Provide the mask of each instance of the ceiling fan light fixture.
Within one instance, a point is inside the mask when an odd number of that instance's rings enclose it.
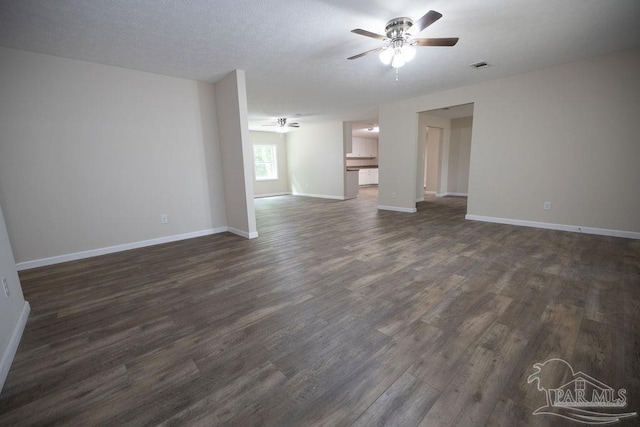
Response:
[[[390,65],[396,69],[396,81],[397,79],[397,69],[403,66],[414,58],[416,54],[415,46],[454,46],[459,41],[458,37],[440,38],[413,38],[412,35],[419,33],[443,17],[441,13],[431,10],[414,22],[411,18],[405,17],[400,17],[389,20],[385,27],[384,35],[361,29],[353,29],[352,33],[382,41],[387,45],[375,48],[347,58],[349,60],[357,59],[375,52],[379,52],[379,59],[385,65]]]
[[[399,68],[403,66],[414,58],[416,53],[415,47],[409,44],[406,40],[401,39],[392,41],[390,45],[382,50],[382,51],[379,55],[380,61],[385,65],[390,65],[395,68]]]
[[[405,63],[410,61],[414,58],[416,54],[416,50],[414,46],[405,43],[402,47],[401,50],[402,56],[404,60]]]
[[[391,63],[391,66],[395,68],[399,68],[405,65],[406,62],[400,49],[398,49],[395,53],[393,57],[393,59]]]
[[[381,62],[385,65],[390,65],[394,57],[394,49],[390,47],[387,47],[379,54],[379,58]]]

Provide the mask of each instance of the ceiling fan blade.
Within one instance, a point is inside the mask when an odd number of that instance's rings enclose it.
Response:
[[[413,24],[413,28],[417,28],[416,34],[422,31],[442,17],[441,13],[431,10],[428,12]]]
[[[279,126],[276,124],[263,124],[262,126],[272,127],[275,126]]]
[[[459,38],[455,37],[453,38],[426,38],[414,39],[410,41],[410,44],[416,46],[454,46],[458,42]]]
[[[295,128],[299,128],[300,126],[300,124],[298,123],[289,123],[287,126]]]
[[[366,55],[372,53],[383,50],[386,47],[377,47],[379,48],[372,49],[368,51],[361,53],[357,55],[352,56],[346,59],[351,60],[356,59]]]
[[[350,32],[357,34],[376,39],[382,40],[386,40],[387,38],[388,37],[382,35],[365,30],[361,29],[355,29]]]

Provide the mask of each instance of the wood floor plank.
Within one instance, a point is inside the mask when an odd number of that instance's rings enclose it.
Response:
[[[165,421],[161,424],[169,426],[174,425],[178,426],[188,424],[208,426],[223,424],[234,416],[239,416],[243,418],[254,411],[258,401],[280,384],[284,383],[286,377],[271,364],[267,362],[237,379],[236,381],[194,403]]]
[[[542,313],[538,322],[537,334],[534,336],[526,332],[522,332],[529,338],[529,344],[524,354],[522,362],[514,371],[513,375],[508,381],[508,392],[503,396],[512,398],[525,407],[532,411],[544,404],[544,396],[533,386],[527,383],[528,376],[532,374],[533,364],[542,363],[552,358],[559,358],[570,362],[573,357],[576,340],[579,335],[584,310],[551,300]],[[528,331],[531,329],[524,327],[518,327],[519,331]]]
[[[440,392],[405,372],[402,376],[379,397],[356,421],[352,426],[356,427],[379,426],[405,426],[418,424],[439,396]]]
[[[192,359],[169,363],[163,360],[155,361],[156,367],[147,365],[128,368],[129,378],[127,386],[108,396],[102,397],[99,402],[91,406],[91,410],[82,412],[64,421],[70,425],[103,425],[113,421],[121,414],[122,408],[128,407],[133,400],[138,405],[142,405],[155,399],[167,387],[176,387],[190,382],[199,375],[199,371]]]
[[[486,425],[493,427],[502,427],[523,426],[538,427],[575,426],[576,423],[568,420],[564,420],[558,417],[552,417],[534,416],[532,411],[519,405],[509,398],[500,398],[497,402],[495,407]]]
[[[422,354],[437,344],[437,338],[441,335],[442,331],[430,325],[417,321],[390,340],[366,361],[346,375],[340,385],[330,392],[326,392],[312,409],[306,412],[300,419],[303,424],[314,425],[349,425],[357,420],[358,416],[368,408],[390,387],[406,372],[408,367]],[[380,415],[370,413],[371,422]]]
[[[463,323],[454,329],[448,329],[439,339],[436,345],[431,348],[418,360],[412,365],[409,371],[418,378],[439,390],[443,390],[451,380],[454,375],[464,366],[474,350],[477,343],[483,336],[488,328],[495,324],[500,315],[511,303],[511,298],[493,295],[484,299],[482,304],[477,304],[472,313],[468,313]]]
[[[434,320],[437,316],[448,308],[452,302],[467,289],[464,285],[465,278],[458,275],[453,275],[448,277],[442,278],[436,286],[428,287],[422,292],[413,291],[413,298],[400,309],[396,309],[396,313],[378,324],[378,330],[388,335],[392,335],[405,326],[419,319],[435,326],[440,326],[447,323],[446,321],[440,322]]]
[[[122,364],[107,370],[66,387],[57,390],[55,394],[49,394],[0,416],[0,425],[37,425],[58,423],[63,422],[77,413],[90,408],[93,404],[109,397],[120,390],[124,389],[128,381],[126,369]]]
[[[522,356],[522,352],[527,343],[524,335],[501,324],[494,323],[480,344],[474,351],[469,360],[453,378],[421,422],[419,426],[472,426],[485,424],[493,411],[498,397],[501,394],[507,380]]]
[[[108,370],[125,362],[128,358],[145,351],[148,346],[160,345],[167,342],[167,333],[172,330],[173,323],[167,319],[159,319],[154,323],[145,324],[112,334],[106,339],[92,341],[88,339],[74,340],[70,347],[64,347],[59,351],[51,347],[44,347],[37,354],[31,357],[18,360],[15,372],[20,380],[17,385],[19,389],[25,384],[40,384],[42,394],[57,393],[59,388],[73,385],[74,383],[103,370]],[[8,382],[9,389],[13,386],[14,382]]]

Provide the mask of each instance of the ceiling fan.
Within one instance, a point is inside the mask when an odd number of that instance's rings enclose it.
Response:
[[[396,69],[403,66],[415,56],[415,46],[453,46],[460,40],[456,37],[448,38],[413,38],[409,30],[415,30],[416,34],[422,31],[442,17],[441,13],[431,10],[415,22],[411,19],[407,17],[394,18],[387,22],[385,29],[386,36],[361,29],[355,29],[350,32],[383,41],[387,44],[386,45],[349,57],[348,60],[356,59],[375,52],[380,52],[379,59],[386,65],[390,65]]]
[[[287,119],[285,118],[278,118],[276,122],[275,123],[267,124],[262,125],[265,126],[272,126],[270,127],[276,126],[278,127],[277,131],[283,131],[288,127],[295,128],[299,128],[301,124],[297,123],[287,123]]]

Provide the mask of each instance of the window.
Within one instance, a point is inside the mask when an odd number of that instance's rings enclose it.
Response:
[[[257,181],[270,180],[278,180],[276,153],[276,145],[253,145],[254,157],[255,178]]]

